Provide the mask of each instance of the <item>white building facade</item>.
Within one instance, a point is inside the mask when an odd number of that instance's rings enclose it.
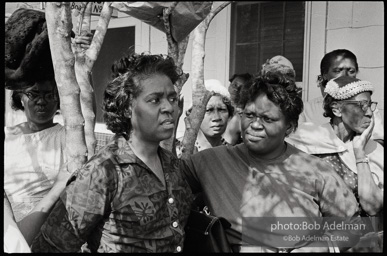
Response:
[[[298,6],[292,5],[293,1],[284,2],[272,1],[241,2],[237,1],[229,5],[219,13],[215,17],[210,24],[206,39],[205,50],[205,62],[204,79],[218,79],[227,88],[229,84],[229,79],[237,69],[240,74],[243,70],[243,54],[249,53],[257,70],[263,63],[269,51],[273,55],[282,55],[288,58],[295,66],[298,85],[304,89],[302,95],[304,102],[319,96],[320,92],[316,82],[320,67],[320,61],[325,54],[336,49],[347,49],[351,51],[357,56],[359,67],[358,78],[370,81],[374,85],[376,93],[372,96],[373,100],[378,102],[378,107],[384,119],[384,2],[380,1],[312,1],[298,2]],[[130,47],[136,52],[149,52],[153,54],[167,54],[167,40],[163,32],[119,11],[117,17],[110,20],[108,31],[121,28],[128,28],[127,33],[131,33],[131,41],[134,46],[126,45],[126,49]],[[23,119],[22,113],[17,114],[9,108],[9,92],[6,92],[5,125],[14,125]],[[183,70],[186,74],[191,72],[192,37],[191,35],[184,61]],[[186,107],[191,106],[191,77],[183,87],[183,91]],[[16,8],[22,6],[15,3],[6,3],[6,16]],[[104,58],[102,54],[109,55],[110,50],[115,49],[114,42],[110,42],[105,54],[101,52],[99,60]],[[181,117],[178,131],[178,137],[184,134],[184,123]],[[105,82],[98,84],[98,78],[96,91],[99,95],[103,91]],[[92,16],[92,30],[97,25],[98,16]],[[282,30],[282,39],[277,40],[278,34],[274,29]],[[109,68],[113,64],[108,61],[101,63]],[[278,41],[272,43],[265,42],[265,38]],[[213,2],[213,9],[223,2]],[[243,15],[251,15],[245,22]],[[296,44],[288,40],[293,38],[297,40]],[[118,50],[116,60],[123,50]],[[248,72],[252,73],[253,67],[249,66]],[[254,28],[260,36],[255,37]],[[110,78],[110,73],[106,73],[106,79]],[[265,18],[252,17],[255,12],[257,16]],[[103,122],[100,117],[96,122]],[[107,39],[107,33],[104,43]]]

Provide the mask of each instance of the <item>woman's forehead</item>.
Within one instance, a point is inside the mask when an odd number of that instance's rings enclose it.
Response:
[[[364,92],[360,93],[350,98],[349,100],[370,100],[371,98],[371,93],[369,92]]]
[[[56,86],[55,85],[52,81],[46,81],[42,82],[37,82],[31,87],[25,90],[26,91],[50,91],[54,90]]]

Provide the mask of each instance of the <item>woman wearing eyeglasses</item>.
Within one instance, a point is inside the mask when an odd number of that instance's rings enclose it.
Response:
[[[374,88],[370,82],[360,80],[352,77],[344,76],[330,80],[327,84],[324,92],[326,93],[323,105],[325,111],[324,116],[329,117],[331,122],[318,126],[308,123],[301,124],[298,130],[287,139],[287,141],[305,152],[315,155],[327,161],[343,179],[349,188],[351,188],[361,207],[363,212],[363,216],[381,216],[383,205],[383,190],[384,186],[383,171],[384,148],[381,145],[370,138],[374,127],[374,113],[377,103],[372,101],[371,96]]]
[[[11,99],[12,110],[25,112],[26,121],[11,127],[4,127],[5,138],[4,143],[4,206],[9,201],[10,207],[4,207],[4,213],[13,218],[29,245],[48,214],[51,207],[65,187],[65,183],[70,175],[65,168],[61,168],[65,163],[65,130],[63,126],[54,122],[54,117],[60,106],[59,97],[56,85],[47,32],[45,24],[44,12],[28,9],[17,9],[8,20],[5,29],[5,53],[5,88],[12,90]],[[75,43],[81,43],[81,47],[88,48],[92,37],[88,36],[76,37]],[[17,239],[7,235],[5,230],[4,237],[8,239]]]

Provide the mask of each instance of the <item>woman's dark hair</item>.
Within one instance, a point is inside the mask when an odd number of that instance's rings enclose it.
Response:
[[[12,90],[24,89],[32,86],[37,82],[41,82],[51,80],[55,81],[55,75],[51,56],[45,13],[37,10],[20,8],[13,13],[7,21],[5,28],[5,88]]]
[[[351,59],[355,64],[356,72],[358,72],[358,65],[356,55],[354,54],[350,51],[346,49],[338,49],[325,54],[321,61],[320,66],[320,75],[318,75],[317,80],[320,86],[321,86],[325,87],[328,81],[323,78],[323,75],[328,73],[330,67],[332,63],[336,58],[340,56],[344,59]]]
[[[244,79],[242,80],[247,81],[251,79],[252,77],[252,75],[248,73],[245,73],[241,74],[234,74],[229,80],[229,81],[231,84],[233,80],[238,77]]]
[[[323,107],[324,111],[323,116],[326,117],[332,118],[336,115],[334,115],[331,107],[332,102],[337,101],[333,97],[328,94],[326,94],[323,101]]]
[[[230,99],[229,98],[218,93],[216,93],[212,96],[220,96],[222,99],[222,101],[226,106],[229,116],[229,118],[233,116],[234,114],[234,108],[232,104]]]
[[[131,115],[129,107],[132,102],[142,91],[140,81],[144,80],[155,74],[162,74],[170,78],[171,81],[174,85],[182,74],[182,70],[177,67],[174,61],[171,57],[164,55],[154,55],[142,53],[143,54],[134,54],[130,56],[124,56],[112,66],[113,74],[116,74],[116,78],[109,82],[105,90],[102,108],[104,113],[103,117],[109,130],[116,134],[125,136],[127,139],[132,128],[131,123]],[[123,63],[126,70],[122,75],[120,72],[114,73],[115,67],[119,63]],[[122,70],[121,68],[115,70]]]
[[[243,85],[239,96],[238,103],[243,109],[247,103],[255,101],[258,96],[262,94],[265,94],[269,100],[279,106],[286,119],[293,127],[294,132],[298,126],[298,122],[299,116],[303,110],[303,102],[300,96],[301,88],[297,87],[294,81],[287,79],[278,73],[273,73],[269,75],[257,76],[254,79]]]
[[[237,101],[237,99],[239,94],[242,87],[242,86],[238,87],[229,87],[228,90],[230,94],[231,100],[231,101],[235,106]],[[250,74],[248,73],[244,73],[242,74],[234,74],[229,80],[230,84],[231,83],[237,78],[240,78],[246,83],[254,77]]]
[[[23,90],[13,90],[11,94],[11,108],[16,111],[20,110],[23,111],[25,110],[24,106],[22,104],[22,99],[21,101],[23,94]],[[57,110],[61,109],[60,108],[60,99],[57,88],[55,85],[54,90],[56,94],[56,98],[58,99]]]

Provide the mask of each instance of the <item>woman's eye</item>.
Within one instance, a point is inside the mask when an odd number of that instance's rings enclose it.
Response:
[[[150,102],[153,103],[159,103],[160,99],[159,101],[159,98],[153,98],[155,99],[151,99]]]
[[[177,102],[177,97],[172,97],[168,100],[170,100],[170,102]]]
[[[262,117],[263,121],[268,123],[272,122],[272,119],[271,119],[267,117],[263,117],[263,119]]]
[[[248,118],[252,118],[255,116],[251,113],[245,113],[245,116]]]

